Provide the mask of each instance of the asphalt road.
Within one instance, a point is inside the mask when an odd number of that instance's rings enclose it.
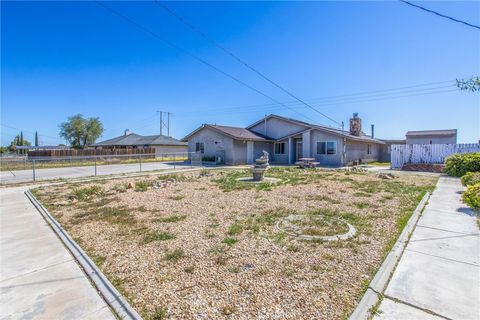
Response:
[[[188,163],[182,162],[175,163],[169,162],[149,162],[141,164],[141,169],[139,163],[125,164],[117,164],[97,166],[96,176],[129,173],[133,173],[142,171],[169,170],[187,168],[191,167]],[[95,176],[95,166],[81,166],[79,167],[65,167],[59,168],[37,169],[35,171],[35,181],[46,180],[50,180],[64,178],[77,178]],[[1,184],[9,184],[33,181],[33,169],[27,170],[3,171],[0,172],[0,180]]]

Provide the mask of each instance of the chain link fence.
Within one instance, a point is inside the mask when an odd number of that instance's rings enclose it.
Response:
[[[183,169],[202,166],[203,162],[200,154],[192,152],[180,152],[176,153],[140,154],[112,155],[82,156],[42,157],[14,156],[0,157],[0,180],[2,184],[36,181],[40,180],[61,179],[85,177],[103,175],[128,173],[152,171]]]

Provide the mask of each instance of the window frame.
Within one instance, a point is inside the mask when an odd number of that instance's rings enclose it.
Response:
[[[372,150],[371,149],[372,145],[369,143],[367,143],[367,155],[371,155],[372,154]]]
[[[205,147],[204,142],[196,142],[195,147],[195,152],[200,152],[202,154],[206,153],[205,152]]]
[[[327,140],[323,141],[317,141],[316,144],[316,154],[319,155],[323,155],[327,156],[336,155],[338,152],[338,145],[337,141],[333,140]],[[320,143],[323,144],[324,148],[324,153],[319,153],[319,145]],[[329,143],[333,144],[333,152],[331,153],[329,153],[328,143],[329,145]]]
[[[286,142],[275,142],[274,145],[274,154],[277,155],[285,155],[286,153]],[[283,151],[282,149],[281,151],[282,147],[280,147],[280,151],[282,152],[278,153],[277,152],[277,145],[283,145]]]

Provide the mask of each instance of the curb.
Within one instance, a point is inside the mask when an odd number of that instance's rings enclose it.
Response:
[[[42,206],[29,190],[23,192],[36,208],[80,265],[86,275],[96,288],[102,297],[120,319],[137,320],[142,320],[141,316],[135,311],[121,294],[115,288],[101,271],[89,257],[68,234],[61,226],[50,214],[47,209]]]
[[[427,192],[417,206],[405,227],[380,267],[369,285],[365,293],[357,306],[348,319],[351,320],[368,320],[371,316],[370,309],[379,302],[389,282],[390,278],[408,243],[409,238],[413,231],[428,200],[431,194],[430,192]]]

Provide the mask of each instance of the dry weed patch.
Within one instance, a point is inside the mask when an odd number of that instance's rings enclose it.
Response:
[[[343,319],[353,310],[377,268],[407,222],[413,210],[425,192],[432,189],[437,178],[418,175],[403,175],[391,180],[385,180],[360,170],[340,171],[273,167],[266,175],[282,179],[278,184],[247,184],[236,179],[251,174],[243,170],[205,171],[180,175],[164,175],[108,181],[101,185],[97,183],[67,184],[36,189],[34,193],[55,217],[90,255],[95,262],[146,319],[184,318],[237,319],[270,318],[275,317],[293,319]],[[348,241],[299,240],[278,227],[287,218],[292,220],[291,225],[301,227],[304,233],[315,235],[328,235],[345,232],[345,221],[357,228],[357,235]]]

